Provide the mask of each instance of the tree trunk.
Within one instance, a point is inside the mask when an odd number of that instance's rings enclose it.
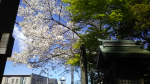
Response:
[[[88,84],[87,73],[87,63],[86,56],[86,52],[84,44],[83,43],[80,47],[80,61],[81,75],[81,84]]]

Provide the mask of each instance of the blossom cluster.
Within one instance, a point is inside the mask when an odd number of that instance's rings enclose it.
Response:
[[[14,52],[10,59],[9,57],[8,60],[9,61],[13,61],[16,66],[20,64],[24,64],[28,66],[30,68],[44,67],[46,65],[44,64],[53,63],[51,62],[55,60],[57,63],[64,63],[69,57],[74,55],[74,52],[72,48],[72,44],[79,38],[71,29],[72,29],[75,27],[73,23],[69,22],[67,22],[68,18],[66,17],[68,13],[65,10],[64,12],[64,7],[63,3],[58,3],[58,1],[56,0],[22,0],[25,5],[20,5],[18,11],[18,16],[22,17],[25,19],[23,21],[19,22],[19,26],[21,27],[21,31],[26,38],[24,42],[25,42],[26,46],[22,51],[23,52]],[[61,20],[66,21],[67,23],[66,24],[59,20]]]

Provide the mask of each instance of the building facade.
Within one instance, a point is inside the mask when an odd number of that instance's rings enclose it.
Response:
[[[34,74],[29,74],[27,75],[3,75],[2,83],[0,84],[47,84],[47,79],[48,78],[40,75]],[[49,83],[48,84],[58,84],[57,81],[57,79],[49,79]]]
[[[57,79],[49,79],[49,83],[47,84],[58,84]]]
[[[66,80],[64,79],[60,79],[58,82],[58,84],[66,84]]]

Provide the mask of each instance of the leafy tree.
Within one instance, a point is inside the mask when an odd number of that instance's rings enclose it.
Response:
[[[68,3],[71,5],[67,6],[67,10],[71,12],[72,14],[72,20],[76,22],[92,19],[94,20],[98,20],[101,19],[101,21],[105,24],[103,25],[107,24],[111,26],[116,32],[118,34],[118,38],[120,35],[120,39],[124,39],[123,38],[132,36],[136,37],[140,35],[141,36],[142,36],[141,34],[142,32],[140,31],[148,31],[149,29],[150,24],[149,20],[150,2],[149,0],[85,0],[87,1],[81,0],[62,0],[66,3]],[[146,10],[143,10],[144,9]]]
[[[97,29],[90,27],[92,28],[90,28],[85,32],[88,34],[82,34],[81,37],[85,38],[83,39],[79,39],[73,46],[75,50],[76,48],[76,50],[80,48],[81,44],[84,43],[86,47],[87,53],[86,51],[87,61],[88,75],[91,79],[89,80],[93,81],[94,84],[99,83],[97,82],[101,82],[99,80],[98,73],[99,73],[96,67],[97,61],[97,59],[96,61],[98,54],[97,56],[97,52],[96,52],[99,45],[99,43],[97,39],[97,38],[101,37],[105,39],[106,38],[108,38],[109,34],[113,32],[109,32],[107,31],[111,28],[110,27],[106,29],[104,29],[100,31],[101,30],[95,30]],[[76,56],[72,58],[67,61],[67,64],[70,64],[74,66],[78,66],[79,68],[80,62],[80,55],[78,54],[76,54]]]
[[[144,37],[148,36],[149,27],[150,21],[149,22],[150,6],[150,1],[148,0],[64,0],[62,1],[69,4],[66,8],[67,10],[71,12],[71,20],[75,23],[83,23],[91,26],[92,27],[87,27],[88,33],[82,35],[83,39],[80,41],[82,42],[86,45],[87,51],[92,52],[96,51],[96,47],[98,44],[96,40],[98,38],[103,38],[102,34],[101,32],[103,31],[102,27],[108,25],[114,30],[117,35],[116,37],[120,40],[123,39],[131,37],[134,38],[145,38],[148,42],[149,40],[149,39]],[[99,20],[99,27],[92,24],[92,22],[96,21]],[[106,77],[109,76],[109,73],[105,72],[104,72],[104,76],[105,76],[104,80],[108,78]],[[80,29],[83,28],[85,27],[80,27]]]

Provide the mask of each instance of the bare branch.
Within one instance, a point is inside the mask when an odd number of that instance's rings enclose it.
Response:
[[[53,19],[44,19],[47,20],[52,20],[58,23],[58,24],[63,26],[72,31],[77,35],[79,36],[77,37],[81,37],[79,38],[84,39],[80,36],[79,35],[76,31],[74,31],[70,28],[63,24]]]
[[[52,10],[51,12],[50,8],[51,10],[50,5],[48,0],[47,0],[49,8],[50,15],[51,15],[51,20],[53,18],[52,14]]]
[[[15,24],[19,25],[18,21],[17,23],[16,21]]]
[[[61,3],[61,7],[59,15],[59,23],[60,21],[60,16],[62,8],[62,1]]]
[[[38,14],[38,12],[33,9],[29,3],[25,0],[24,0],[29,7],[35,12]]]

